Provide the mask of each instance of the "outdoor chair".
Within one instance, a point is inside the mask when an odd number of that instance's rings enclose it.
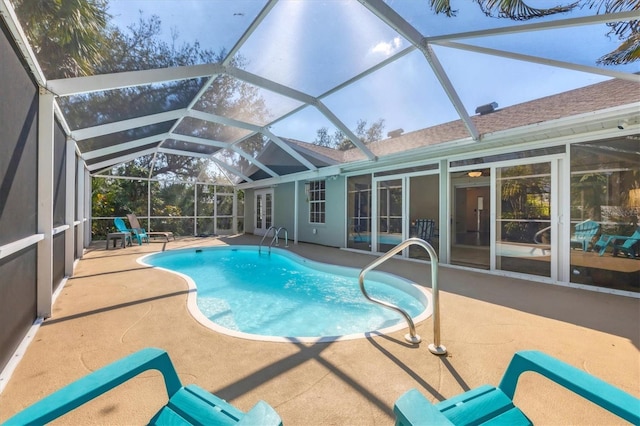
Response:
[[[146,240],[147,243],[149,243],[149,238],[144,229],[138,228],[130,228],[132,229],[127,228],[122,218],[118,217],[114,219],[114,224],[119,232],[127,232],[132,233],[138,242],[139,245],[142,245],[143,240]]]
[[[600,228],[600,224],[591,220],[587,220],[576,224],[574,234],[571,238],[570,243],[572,247],[577,246],[581,247],[584,252],[589,251],[589,247],[593,239],[596,235]]]
[[[435,221],[432,219],[416,219],[415,224],[415,228],[416,236],[421,239],[428,242],[428,243],[432,243],[432,240],[435,234]]]
[[[531,421],[521,410],[514,406],[513,401],[517,383],[521,374],[525,372],[536,372],[547,378],[633,424],[640,424],[640,400],[633,396],[581,370],[539,351],[521,351],[514,355],[498,387],[484,385],[447,400],[434,404],[429,401],[416,389],[412,389],[400,397],[395,404],[396,426],[403,426],[433,424],[444,425],[494,424],[517,425],[532,425]]]
[[[146,348],[99,369],[68,385],[21,411],[6,421],[6,425],[46,424],[54,420],[146,371],[156,369],[162,374],[169,401],[149,421],[149,425],[266,425],[282,425],[281,419],[271,406],[261,400],[246,414],[225,401],[195,385],[183,386],[167,353],[163,350],[152,348]]]
[[[142,230],[147,236],[151,237],[160,236],[164,238],[165,242],[169,242],[169,238],[172,238],[175,242],[175,237],[173,233],[169,231],[147,231],[141,227],[136,215],[134,214],[127,214],[127,217],[132,228]]]
[[[640,242],[640,227],[630,236],[609,235],[603,234],[594,246],[594,250],[599,250],[599,255],[602,256],[606,250],[610,245],[613,248],[612,255],[615,256],[620,252],[635,259],[638,252],[638,246]]]

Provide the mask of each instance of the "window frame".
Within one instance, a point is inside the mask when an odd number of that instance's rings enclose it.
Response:
[[[309,214],[308,216],[309,224],[326,224],[326,180],[315,180],[308,182],[308,195],[307,193],[309,208]]]

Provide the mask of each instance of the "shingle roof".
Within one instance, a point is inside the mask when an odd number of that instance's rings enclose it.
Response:
[[[640,102],[640,85],[632,81],[613,79],[604,82],[523,103],[497,110],[489,114],[472,116],[471,118],[481,135],[525,126],[548,121]],[[417,148],[468,138],[469,133],[461,120],[457,120],[372,143],[368,146],[374,154],[380,157]],[[367,158],[360,150],[355,148],[345,151],[340,151],[299,141],[291,141],[341,162],[348,162]]]

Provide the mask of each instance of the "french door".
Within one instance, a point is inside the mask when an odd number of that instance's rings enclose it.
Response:
[[[271,226],[273,226],[273,201],[274,197],[273,193],[273,189],[269,188],[269,189],[256,190],[254,194],[254,234],[259,235],[264,235]]]

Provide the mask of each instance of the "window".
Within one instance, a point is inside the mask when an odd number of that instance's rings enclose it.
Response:
[[[312,181],[308,183],[309,187],[308,197],[309,201],[309,223],[325,223],[325,181]]]

